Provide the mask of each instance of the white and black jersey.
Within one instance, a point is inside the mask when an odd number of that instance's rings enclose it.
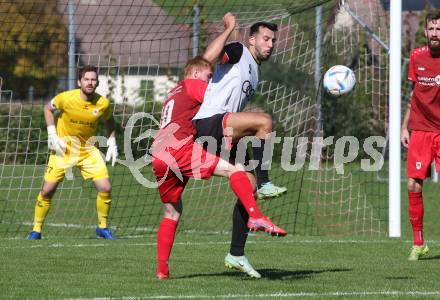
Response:
[[[254,59],[247,47],[237,42],[226,45],[224,49],[224,54],[220,64],[217,65],[212,78],[205,93],[204,100],[199,111],[193,119],[202,119],[210,117],[217,114],[222,114],[228,112],[241,112],[244,108],[249,100],[255,92],[259,82],[260,74],[259,66]]]

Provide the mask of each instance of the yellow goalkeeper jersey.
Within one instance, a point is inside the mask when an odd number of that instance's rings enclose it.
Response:
[[[80,89],[75,89],[58,94],[52,101],[52,104],[54,108],[60,111],[56,127],[58,136],[63,137],[70,136],[78,138],[82,145],[84,145],[90,137],[96,135],[97,126],[101,117],[107,120],[111,117],[112,113],[109,100],[106,98],[96,93],[94,97],[91,101],[83,100],[80,96]]]

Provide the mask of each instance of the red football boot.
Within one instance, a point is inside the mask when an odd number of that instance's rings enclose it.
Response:
[[[247,222],[247,227],[252,231],[263,231],[272,235],[277,236],[283,236],[287,235],[287,232],[281,228],[272,223],[271,221],[268,217],[264,216],[260,218],[255,218],[249,217],[248,224]]]

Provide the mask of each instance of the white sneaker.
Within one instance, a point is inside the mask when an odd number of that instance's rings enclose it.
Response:
[[[234,256],[229,253],[228,253],[225,258],[224,262],[226,267],[232,269],[236,269],[241,271],[245,273],[249,276],[255,278],[261,278],[261,275],[254,269],[245,256]]]
[[[270,198],[277,197],[287,191],[287,188],[283,187],[280,187],[276,186],[270,182],[269,182],[262,184],[262,185],[257,191],[258,199],[265,199]]]

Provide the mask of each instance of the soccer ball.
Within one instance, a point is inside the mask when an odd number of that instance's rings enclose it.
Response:
[[[355,74],[351,69],[343,65],[335,65],[328,70],[325,74],[323,80],[323,85],[326,91],[330,94],[334,96],[339,96],[350,92],[353,88],[356,82]]]

